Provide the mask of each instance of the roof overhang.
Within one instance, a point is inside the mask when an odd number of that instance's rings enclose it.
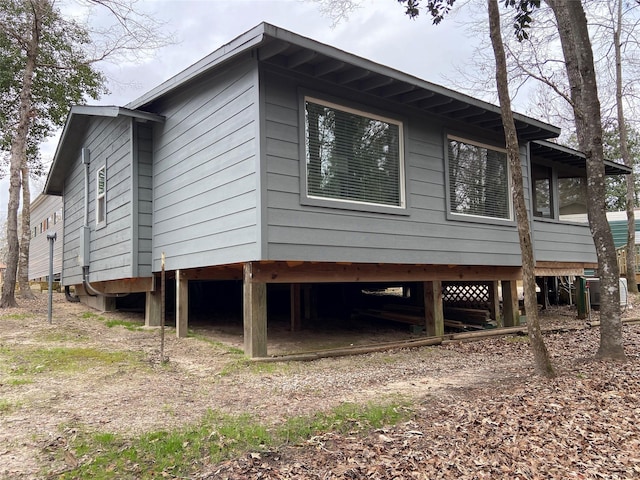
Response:
[[[551,142],[539,140],[535,141],[530,144],[530,151],[532,156],[536,156],[572,167],[586,170],[586,158],[583,153],[565,146],[559,145]],[[622,164],[608,160],[604,161],[606,175],[626,175],[632,173],[632,169]]]
[[[49,195],[62,195],[63,191],[65,174],[70,165],[77,159],[78,152],[89,124],[89,117],[115,118],[121,116],[130,117],[142,122],[164,122],[164,116],[116,106],[93,106],[79,105],[72,107],[68,115],[48,174],[43,193]]]
[[[260,62],[324,82],[398,104],[416,111],[462,125],[476,127],[503,136],[502,116],[499,107],[354,55],[266,23],[262,23],[230,42],[128,105],[129,109],[143,108],[172,90],[191,81],[232,58],[250,51]],[[514,117],[519,140],[523,142],[540,139],[556,138],[560,133],[560,129],[549,124],[515,113]]]

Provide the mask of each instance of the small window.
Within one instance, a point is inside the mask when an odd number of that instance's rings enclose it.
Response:
[[[102,225],[106,223],[106,166],[103,166],[98,169],[97,174],[96,201],[96,222],[98,225]]]
[[[304,101],[305,115],[306,180],[306,199],[319,199],[356,204],[389,207],[405,208],[403,152],[403,131],[401,122],[308,97]]]
[[[552,173],[551,168],[545,166],[533,164],[532,167],[533,189],[534,201],[534,216],[545,218],[554,218],[552,186]]]
[[[470,216],[511,220],[512,216],[509,173],[506,150],[484,145],[455,137],[449,135],[448,140],[449,208],[450,213]]]

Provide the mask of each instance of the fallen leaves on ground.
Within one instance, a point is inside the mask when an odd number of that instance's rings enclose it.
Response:
[[[361,435],[324,434],[297,445],[284,446],[277,450],[230,460],[202,474],[203,479],[471,479],[640,479],[640,326],[625,326],[626,351],[630,359],[625,363],[597,361],[592,358],[598,343],[598,330],[580,330],[551,335],[546,338],[560,375],[552,380],[526,375],[503,384],[488,385],[461,391],[458,399],[427,396],[416,408],[415,418],[410,422]],[[493,339],[480,342],[453,345],[448,348],[470,351],[521,348],[519,344]],[[522,344],[525,358],[527,344]]]

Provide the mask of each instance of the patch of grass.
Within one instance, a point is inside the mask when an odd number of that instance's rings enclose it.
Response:
[[[102,319],[104,318],[94,312],[86,311],[81,314],[80,317],[84,319]]]
[[[15,313],[11,314],[8,314],[0,315],[0,319],[24,320],[27,319],[32,318],[35,316],[33,314],[25,313],[17,314],[19,313]]]
[[[14,404],[9,401],[5,399],[0,399],[0,416],[10,413],[18,407],[18,405]]]
[[[138,357],[134,354],[120,351],[116,352],[111,352],[90,348],[68,348],[57,347],[53,348],[27,348],[13,351],[5,355],[7,362],[10,366],[10,375],[15,376],[27,376],[47,372],[54,372],[58,371],[69,372],[84,370],[96,365],[115,364],[135,361]]]
[[[288,420],[278,431],[278,436],[282,443],[294,442],[329,431],[344,433],[357,433],[382,427],[386,425],[394,425],[401,421],[409,419],[412,415],[408,404],[403,402],[380,403],[369,403],[364,406],[352,403],[345,403],[335,408],[328,413],[319,413],[310,418],[306,417],[295,417]]]
[[[6,383],[12,386],[19,386],[21,385],[32,384],[33,382],[34,381],[28,378],[10,378]]]
[[[244,353],[242,353],[242,358],[227,363],[219,373],[220,376],[225,376],[242,371],[254,374],[272,374],[289,371],[291,367],[289,363],[285,362],[256,362],[249,360],[244,357]]]
[[[282,425],[270,428],[260,424],[247,415],[232,416],[211,411],[198,424],[173,431],[160,431],[148,433],[134,439],[127,439],[121,436],[108,433],[80,434],[72,445],[77,458],[90,457],[91,461],[61,475],[59,479],[90,478],[94,479],[129,478],[141,479],[187,477],[196,471],[205,459],[207,463],[214,464],[228,458],[250,452],[276,448],[285,443],[296,443],[317,434],[332,431],[357,433],[387,425],[394,424],[411,416],[410,410],[404,403],[382,405],[370,404],[363,406],[352,404],[344,404],[327,413],[306,417],[292,418]]]
[[[90,336],[82,332],[76,331],[44,331],[37,334],[37,338],[46,342],[81,342],[90,338]]]
[[[210,344],[223,350],[230,354],[244,356],[244,352],[242,349],[226,345],[222,343],[204,335],[196,333],[189,329],[187,336]]]
[[[517,336],[506,336],[505,335],[504,340],[509,343],[529,343],[529,337],[526,335],[519,335]]]
[[[105,325],[109,328],[116,326],[122,326],[128,330],[133,331],[143,331],[143,326],[140,322],[121,320],[117,320],[106,320]]]

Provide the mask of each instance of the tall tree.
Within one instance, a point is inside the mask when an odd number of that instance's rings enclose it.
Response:
[[[523,284],[528,331],[536,369],[541,374],[548,377],[553,377],[555,372],[542,336],[539,322],[536,296],[535,263],[531,238],[530,226],[524,194],[523,178],[519,144],[511,104],[505,54],[501,32],[500,17],[497,0],[487,0],[490,28],[490,36],[494,52],[496,68],[495,77],[499,97],[509,164],[513,189],[513,195],[523,266]],[[425,7],[435,24],[439,24],[452,8],[455,0],[428,0]],[[517,11],[516,23],[523,27],[517,33],[523,38],[527,36],[526,29],[530,21],[530,8],[524,8]],[[420,15],[420,0],[397,0],[406,7],[406,13],[411,19]],[[334,18],[341,18],[345,15],[339,12]],[[334,0],[328,0],[330,5],[336,6]],[[479,185],[482,190],[487,185]]]
[[[542,335],[538,315],[536,292],[535,265],[529,218],[524,195],[524,185],[519,145],[511,104],[506,58],[502,36],[500,15],[497,0],[487,0],[489,20],[489,32],[495,59],[495,78],[501,111],[505,140],[513,187],[513,199],[516,216],[522,260],[522,268],[525,309],[527,313],[527,327],[535,365],[538,372],[548,378],[556,375]],[[427,8],[435,23],[439,23],[450,10],[455,0],[428,0]],[[530,21],[531,9],[526,7],[517,11],[515,23],[521,27],[515,31],[522,39],[527,37],[526,29]],[[406,13],[412,18],[419,16],[419,2],[412,0],[398,0],[406,5]]]
[[[588,24],[594,55],[594,64],[602,101],[601,112],[606,124],[615,118],[621,127],[617,133],[620,137],[621,152],[619,158],[628,166],[632,167],[632,159],[624,147],[627,143],[627,126],[638,115],[633,115],[640,107],[636,93],[636,86],[640,77],[640,45],[637,38],[637,30],[640,23],[640,9],[638,5],[620,0],[589,0]],[[557,27],[552,10],[544,7],[535,14],[536,24],[535,33],[524,45],[514,41],[507,42],[511,69],[515,72],[516,82],[520,84],[534,80],[539,81],[533,110],[550,122],[561,125],[566,132],[573,132],[575,124],[565,66],[561,60]],[[633,176],[622,176],[627,186],[626,190],[620,189],[621,201],[614,201],[619,209],[626,209],[628,222],[627,251],[635,251],[635,238],[634,199],[637,195]],[[628,278],[628,287],[631,292],[637,292],[635,277],[635,255],[627,255],[626,271]],[[618,178],[607,182],[618,184]],[[478,54],[482,55],[480,48]]]
[[[527,328],[536,366],[540,374],[552,378],[555,374],[542,334],[538,317],[535,274],[535,262],[528,213],[524,196],[524,184],[519,149],[519,144],[511,104],[506,58],[500,27],[500,15],[497,0],[488,0],[488,7],[491,41],[494,52],[496,67],[496,81],[505,135],[506,144],[513,185],[513,197],[516,216],[522,257],[523,285],[525,309],[527,313]]]
[[[606,191],[604,165],[603,134],[600,107],[593,56],[586,16],[581,2],[573,0],[546,0],[553,11],[558,27],[571,94],[571,102],[574,112],[576,131],[579,145],[586,158],[587,175],[588,211],[589,223],[596,249],[601,289],[601,332],[598,356],[607,359],[625,359],[622,336],[622,327],[620,307],[619,272],[612,234],[606,217],[605,198]]]
[[[613,24],[613,40],[615,56],[616,113],[619,132],[620,152],[625,165],[633,169],[633,162],[629,150],[628,134],[624,111],[623,86],[622,53],[623,46],[621,37],[622,25],[622,0],[617,0]],[[635,222],[635,185],[633,173],[626,176],[626,200],[627,224],[626,271],[627,287],[630,293],[638,293],[638,286],[636,280],[636,245]]]
[[[0,28],[4,34],[0,38],[0,121],[0,149],[8,153],[10,185],[7,219],[7,269],[0,299],[0,307],[15,305],[15,286],[18,264],[21,264],[21,291],[28,292],[28,270],[30,219],[28,208],[22,215],[22,241],[19,241],[17,220],[21,186],[28,187],[28,172],[43,173],[38,150],[39,143],[64,123],[70,105],[85,102],[87,98],[97,99],[104,90],[105,77],[93,65],[105,59],[136,58],[173,40],[160,29],[161,25],[148,16],[133,9],[136,0],[86,0],[75,5],[104,8],[112,22],[107,28],[93,29],[89,25],[64,16],[55,0],[5,0],[0,3]],[[23,205],[30,204],[30,191],[27,187],[23,191]]]
[[[16,115],[8,115],[1,126],[5,145],[9,146],[9,168],[10,184],[7,217],[7,232],[8,252],[6,260],[7,269],[0,299],[0,307],[16,306],[15,289],[17,271],[21,256],[17,222],[21,187],[28,182],[28,178],[20,178],[24,168],[27,173],[27,156],[35,157],[37,150],[35,145],[52,124],[61,124],[69,103],[81,101],[86,94],[97,99],[103,80],[103,76],[93,69],[81,46],[88,41],[88,33],[74,22],[64,20],[51,0],[7,0],[1,4],[0,25],[6,35],[0,53],[2,64],[8,66],[6,82],[9,104],[6,108]],[[23,262],[28,266],[28,240],[23,238],[22,253]],[[30,231],[30,219],[28,210],[22,216],[23,230]],[[28,188],[22,201],[30,203]],[[17,93],[12,102],[11,92]]]
[[[22,74],[17,113],[17,125],[10,141],[10,182],[7,218],[7,264],[0,302],[1,307],[16,306],[15,295],[15,286],[19,252],[19,245],[17,225],[20,189],[21,185],[21,169],[26,157],[32,106],[32,91],[35,74],[43,20],[45,13],[43,9],[46,5],[42,2],[33,2],[29,4],[24,4],[16,2],[8,2],[4,5],[6,9],[1,21],[3,29],[7,36],[7,40],[13,40],[11,56],[24,55],[24,68]],[[3,64],[10,63],[5,60]]]
[[[21,169],[22,204],[21,227],[19,243],[18,278],[18,283],[20,294],[23,298],[30,299],[35,297],[31,291],[28,275],[30,240],[31,236],[30,219],[31,215],[30,210],[31,196],[30,191],[29,172],[29,168],[25,160]],[[25,222],[25,217],[30,220]]]
[[[628,186],[628,177],[632,178],[634,196],[632,200],[633,205],[637,208],[640,204],[639,193],[640,195],[640,176],[638,173],[640,169],[640,132],[629,124],[626,125],[627,137],[627,147],[633,172],[628,176],[611,176],[607,177],[607,211],[620,211],[625,210],[628,201],[626,197]],[[603,126],[604,140],[603,138],[605,158],[615,161],[621,161],[622,157],[620,149],[620,136],[617,121],[606,121]]]

